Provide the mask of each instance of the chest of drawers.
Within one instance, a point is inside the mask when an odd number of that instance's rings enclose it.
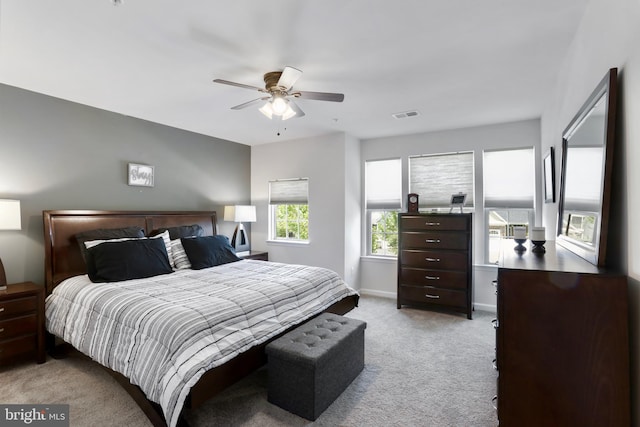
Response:
[[[30,282],[10,284],[6,290],[0,291],[0,366],[25,357],[32,357],[39,363],[43,363],[46,357],[45,352],[44,327],[44,287]]]
[[[472,315],[472,214],[415,214],[399,214],[399,241],[397,307],[409,305],[427,308],[436,308],[465,313],[470,320]]]

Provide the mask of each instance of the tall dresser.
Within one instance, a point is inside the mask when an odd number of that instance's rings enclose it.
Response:
[[[501,427],[554,426],[630,426],[629,353],[627,280],[625,276],[607,273],[564,249],[548,242],[545,255],[532,254],[530,248],[522,254],[515,253],[513,240],[506,240],[503,245],[497,284],[496,359],[495,365],[498,370],[498,392],[497,399],[498,419]]]
[[[466,314],[468,319],[472,319],[472,214],[432,214],[404,213],[399,215],[399,243],[397,297],[397,309],[404,305],[449,310]]]

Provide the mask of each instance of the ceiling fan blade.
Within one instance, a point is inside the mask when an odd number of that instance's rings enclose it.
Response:
[[[336,102],[342,102],[344,99],[344,94],[336,93],[315,92],[305,91],[298,91],[292,94],[292,95],[299,98],[306,99],[327,101]]]
[[[230,109],[237,110],[242,109],[255,104],[261,101],[264,101],[270,99],[270,97],[261,97],[235,106]]]
[[[305,113],[300,108],[293,100],[289,99],[288,102],[288,103],[291,108],[296,114],[294,117],[295,118],[299,118],[305,116]]]
[[[221,79],[214,79],[213,82],[223,84],[239,87],[248,89],[255,90],[262,92],[266,92],[265,88],[261,88],[254,86],[248,85],[240,83],[233,82]]]
[[[291,88],[300,77],[302,75],[302,71],[292,67],[286,66],[283,71],[278,81],[277,86],[284,87],[286,91]]]

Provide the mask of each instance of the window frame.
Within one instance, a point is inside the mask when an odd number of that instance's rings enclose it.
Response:
[[[268,194],[269,198],[268,223],[268,241],[282,243],[309,243],[310,239],[309,195],[309,178],[293,178],[291,179],[282,179],[269,181],[269,190]],[[279,206],[286,206],[286,210],[290,206],[307,206],[306,225],[308,234],[306,239],[299,238],[281,237],[277,237],[278,223],[277,210]],[[272,203],[274,196],[276,192],[277,203]],[[300,225],[299,217],[295,222]],[[286,187],[290,188],[289,189],[288,195]],[[276,187],[274,192],[273,186]]]
[[[393,259],[397,258],[397,254],[379,254],[373,253],[372,243],[374,234],[372,229],[373,225],[372,217],[374,213],[381,212],[394,212],[398,214],[401,212],[403,204],[402,195],[402,182],[403,178],[402,171],[402,157],[391,157],[393,158],[374,159],[364,160],[364,197],[365,229],[364,238],[366,239],[365,246],[365,254],[369,257],[377,257]],[[369,201],[368,194],[368,188],[369,183],[367,178],[368,174],[368,165],[377,162],[392,162],[396,162],[399,169],[397,178],[398,180],[397,185],[398,195],[390,198],[382,200],[377,199]],[[396,229],[397,227],[397,219],[396,221]],[[385,234],[389,234],[387,231]]]

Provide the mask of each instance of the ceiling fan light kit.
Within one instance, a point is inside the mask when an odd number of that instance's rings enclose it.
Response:
[[[263,106],[259,108],[259,111],[270,119],[277,118],[277,119],[286,120],[293,117],[303,117],[305,114],[295,102],[290,98],[298,98],[336,102],[341,102],[345,99],[343,94],[336,93],[292,91],[293,86],[302,74],[302,71],[292,67],[286,66],[283,71],[275,71],[266,73],[263,77],[265,84],[265,89],[221,79],[213,79],[214,82],[258,91],[270,95],[268,96],[255,99],[235,106],[230,108],[235,110],[242,109],[255,104],[261,101],[267,101]]]

